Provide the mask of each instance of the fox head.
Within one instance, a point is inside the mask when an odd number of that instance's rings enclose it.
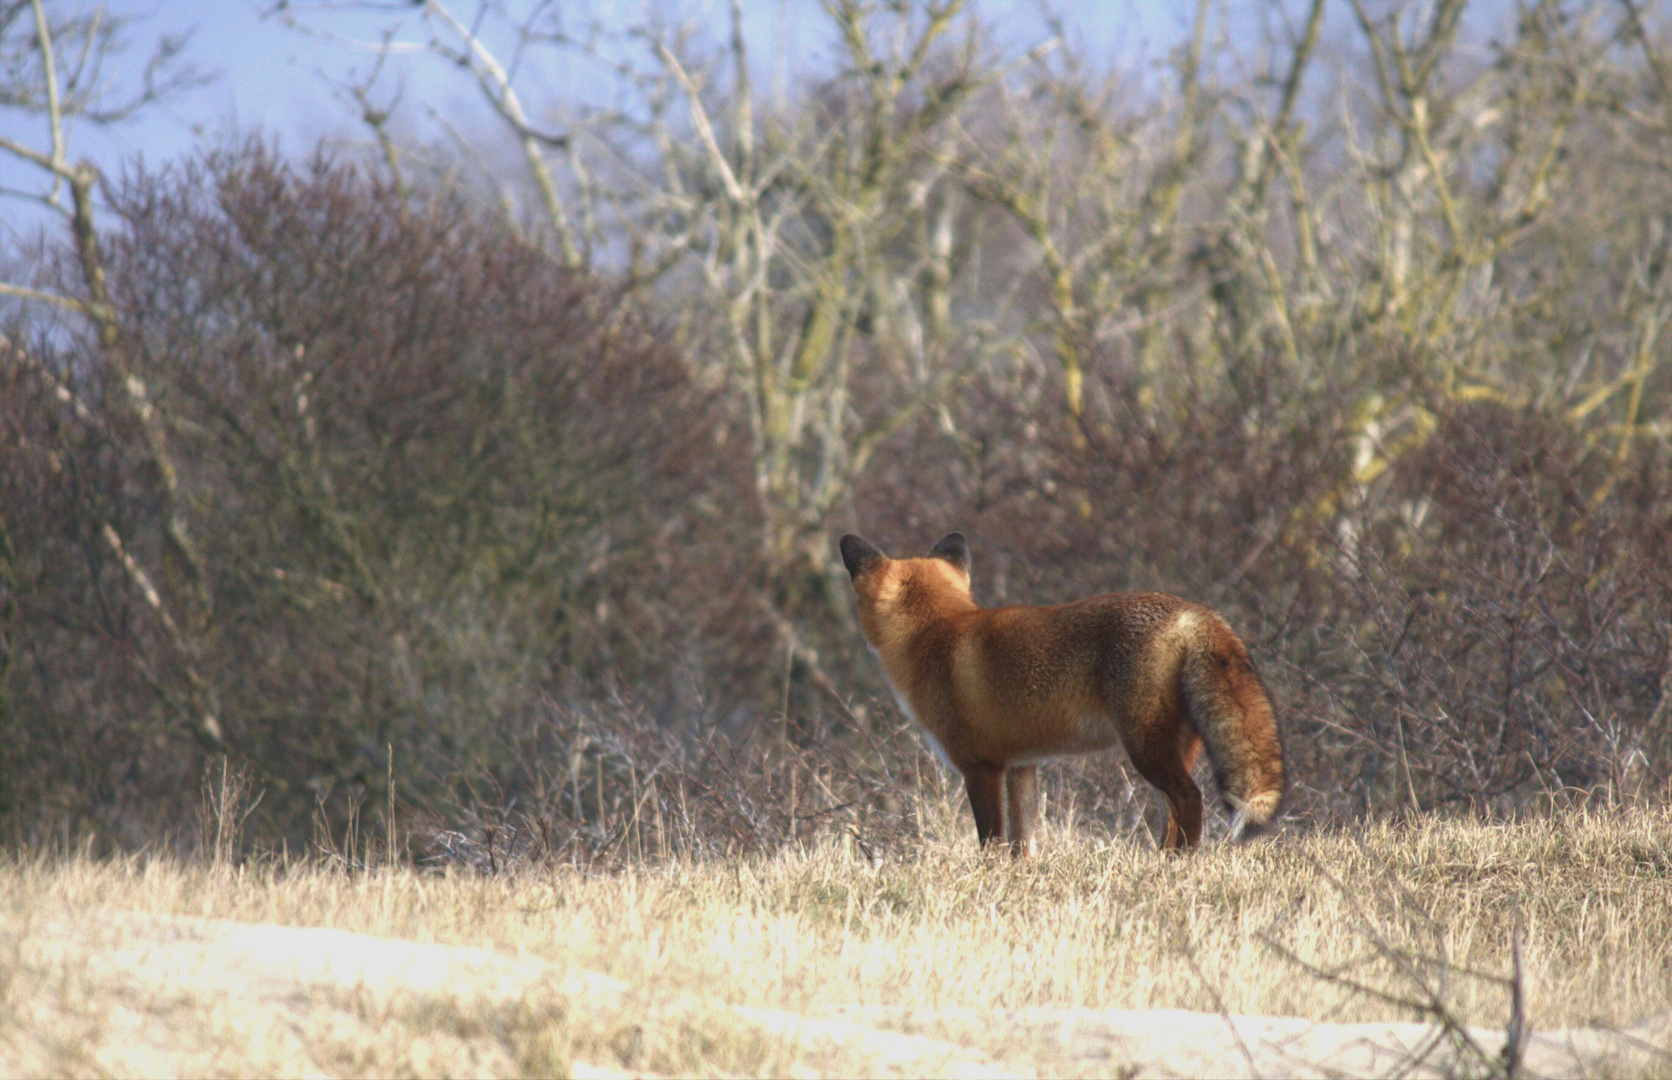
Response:
[[[954,531],[940,540],[924,558],[891,559],[865,539],[853,534],[842,536],[839,547],[859,601],[859,616],[862,632],[871,646],[879,651],[888,643],[910,633],[948,609],[964,609],[974,606],[970,582],[970,557],[966,537]]]

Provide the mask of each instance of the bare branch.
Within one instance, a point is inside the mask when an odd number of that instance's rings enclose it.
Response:
[[[658,56],[676,78],[686,93],[693,125],[708,154],[710,163],[719,176],[729,198],[735,203],[742,204],[747,197],[716,139],[697,87],[683,66],[663,41],[657,41],[656,46]]]
[[[105,522],[100,533],[106,544],[117,557],[130,579],[154,613],[174,648],[186,658],[182,667],[193,692],[193,698],[198,707],[193,722],[193,732],[209,751],[225,753],[225,735],[217,717],[207,703],[212,697],[193,660],[194,651],[166,606],[150,577],[129,552],[117,531],[109,522]]]
[[[557,237],[564,262],[571,270],[583,267],[583,259],[574,239],[568,217],[540,148],[542,144],[558,146],[566,145],[566,137],[538,135],[532,128],[507,72],[481,40],[474,29],[465,27],[440,0],[425,0],[425,11],[434,15],[447,25],[463,42],[469,59],[469,65],[484,95],[502,117],[511,123],[519,135],[525,159],[543,198],[546,211]]]
[[[59,402],[69,407],[78,420],[91,427],[102,430],[105,426],[102,421],[68,385],[35,356],[16,345],[3,335],[0,335],[0,354],[16,364],[29,370],[45,383]]]
[[[88,309],[82,301],[59,294],[0,282],[0,296],[11,296],[49,304],[81,313],[86,313]]]
[[[47,96],[47,106],[52,143],[51,166],[55,174],[53,186],[47,199],[56,202],[65,170],[65,149],[58,81],[51,34],[48,28],[41,0],[33,0],[33,10]]]
[[[4,135],[0,135],[0,148],[17,156],[29,161],[54,174],[56,178],[68,178],[74,170],[55,160],[51,156],[39,152]]]

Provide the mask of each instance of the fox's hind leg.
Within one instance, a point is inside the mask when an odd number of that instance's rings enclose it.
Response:
[[[1036,849],[1034,836],[1038,809],[1038,790],[1037,765],[1013,765],[1005,773],[1006,801],[1006,836],[1014,858],[1032,858]]]
[[[978,762],[962,769],[967,795],[975,821],[980,846],[984,848],[990,843],[1002,839],[1004,832],[1004,788],[1005,770],[1001,767]]]
[[[1180,734],[1180,756],[1185,773],[1193,774],[1198,759],[1203,748],[1203,742],[1199,735],[1188,728],[1183,728]]]
[[[1181,850],[1199,846],[1204,808],[1200,790],[1189,773],[1181,768],[1171,776],[1163,791],[1170,808],[1166,839],[1163,845],[1165,850]]]
[[[1198,846],[1202,829],[1203,803],[1201,792],[1191,775],[1191,767],[1201,742],[1189,734],[1177,739],[1157,738],[1142,746],[1129,748],[1129,755],[1137,771],[1163,794],[1169,808],[1166,836],[1162,844],[1164,850],[1178,850]]]

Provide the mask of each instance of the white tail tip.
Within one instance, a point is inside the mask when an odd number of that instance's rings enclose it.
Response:
[[[1280,797],[1277,793],[1265,792],[1245,801],[1229,793],[1224,796],[1234,809],[1229,830],[1229,839],[1234,842],[1243,839],[1251,825],[1258,831],[1262,829],[1275,815]]]

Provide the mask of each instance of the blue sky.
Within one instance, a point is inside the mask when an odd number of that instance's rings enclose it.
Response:
[[[118,80],[134,78],[157,37],[196,29],[186,57],[197,66],[218,73],[214,82],[158,107],[112,131],[83,130],[72,133],[72,153],[88,156],[112,172],[125,159],[138,154],[154,165],[186,154],[206,139],[213,141],[233,131],[261,130],[290,150],[309,148],[322,136],[361,136],[350,104],[333,95],[329,84],[370,65],[367,53],[300,34],[263,15],[271,0],[106,0],[103,6],[112,13],[143,17],[133,34],[134,46],[114,73]],[[1187,32],[1191,5],[1157,0],[1069,0],[1055,6],[1091,53],[1126,60],[1162,55]],[[787,43],[791,70],[817,68],[826,32],[823,16],[809,0],[745,0],[752,51],[763,66],[770,64],[780,42]],[[422,127],[424,102],[468,123],[479,112],[478,94],[460,73],[433,58],[411,57],[384,84],[392,89],[403,78],[406,122]],[[605,0],[568,6],[564,11],[581,17],[590,11],[610,25],[632,26],[652,10],[722,31],[728,18],[725,0],[677,0],[660,4]],[[375,40],[380,29],[402,20],[400,13],[297,3],[298,13],[309,23],[345,37]],[[599,93],[596,79],[576,66],[537,71],[536,89],[525,91],[531,105],[552,100],[586,101]],[[992,24],[1030,44],[1044,35],[1034,0],[987,0],[978,8]],[[44,145],[44,126],[0,110],[0,131],[35,145]],[[1221,17],[1254,8],[1260,0],[1239,0],[1221,8]],[[475,0],[452,0],[461,17],[475,10]],[[416,15],[405,16],[410,37],[423,33]]]

